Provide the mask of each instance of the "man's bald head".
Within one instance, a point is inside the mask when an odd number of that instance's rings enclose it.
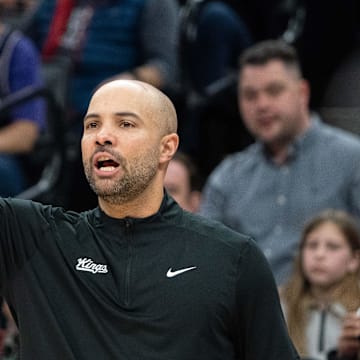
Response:
[[[114,80],[103,85],[96,90],[91,101],[97,97],[103,95],[109,91],[128,91],[132,92],[135,100],[142,103],[146,110],[150,112],[151,117],[157,122],[162,136],[168,134],[177,132],[177,116],[175,108],[171,101],[162,91],[147,83],[135,80]]]

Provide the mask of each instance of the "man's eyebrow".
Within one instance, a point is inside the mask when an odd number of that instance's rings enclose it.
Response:
[[[118,112],[114,113],[115,116],[124,117],[133,117],[138,119],[141,120],[140,116],[137,114],[133,112],[129,112],[123,111],[125,112]],[[90,118],[94,118],[96,119],[101,117],[99,114],[95,113],[89,113],[85,115],[84,120],[85,121]]]
[[[141,117],[136,113],[132,112],[128,112],[124,111],[125,112],[117,112],[113,115],[122,117],[124,116],[129,117],[134,117],[141,120]]]
[[[92,118],[100,118],[100,116],[98,114],[94,113],[89,113],[85,115],[83,121],[85,122],[87,119]]]

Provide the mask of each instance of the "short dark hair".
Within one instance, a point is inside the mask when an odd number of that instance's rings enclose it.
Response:
[[[241,55],[239,59],[239,70],[241,71],[244,66],[249,65],[263,65],[272,60],[280,60],[286,65],[291,67],[298,71],[299,75],[302,76],[300,61],[296,50],[294,47],[282,40],[266,40],[259,42],[252,46],[246,49]]]

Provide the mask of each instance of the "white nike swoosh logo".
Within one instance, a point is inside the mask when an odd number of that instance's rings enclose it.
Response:
[[[167,272],[166,276],[169,278],[171,278],[183,273],[187,272],[188,271],[193,270],[197,268],[196,266],[192,266],[192,267],[185,268],[174,271],[173,271],[171,267]]]

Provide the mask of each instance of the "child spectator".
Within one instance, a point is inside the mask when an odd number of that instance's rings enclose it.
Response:
[[[290,335],[299,352],[300,356],[317,360],[334,359],[357,359],[357,352],[360,348],[360,342],[356,340],[358,344],[357,348],[350,348],[343,343],[341,351],[337,351],[339,340],[343,338],[346,327],[346,320],[342,329],[345,315],[355,311],[360,305],[359,270],[360,234],[355,222],[348,213],[338,210],[326,210],[312,218],[304,228],[300,244],[298,256],[295,261],[293,275],[280,291]],[[345,354],[351,357],[343,357]]]

